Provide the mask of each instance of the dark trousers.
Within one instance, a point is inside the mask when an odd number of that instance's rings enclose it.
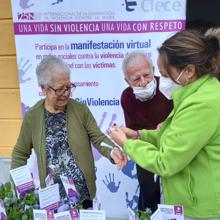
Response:
[[[152,173],[144,169],[137,165],[136,164],[137,171],[137,175],[140,188],[140,192],[139,196],[138,207],[139,210],[146,210],[146,208],[150,208],[153,213],[157,208],[157,204],[161,203],[160,202],[160,186],[159,179],[158,177],[155,183],[154,178],[154,173]]]
[[[83,209],[86,209],[93,208],[93,201],[89,199],[87,199],[82,202]]]

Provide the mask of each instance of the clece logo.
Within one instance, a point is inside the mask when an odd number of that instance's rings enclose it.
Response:
[[[137,2],[132,0],[125,0],[125,7],[126,11],[130,12],[135,10],[135,8],[133,7],[137,6]]]
[[[181,11],[184,6],[184,2],[183,4],[182,0],[139,0],[140,5],[139,3],[140,9],[144,12],[152,13],[159,12],[168,12],[166,13],[175,12],[173,13]],[[121,5],[125,6],[125,10],[129,12],[131,12],[135,10],[137,6],[137,1],[131,0],[124,0],[125,4],[124,3]]]
[[[17,16],[18,16],[18,20],[34,20],[35,16],[34,18],[34,13],[32,12],[24,13],[23,11],[22,13],[18,13]]]
[[[174,12],[178,12],[182,10],[183,4],[182,0],[148,0],[142,0],[141,5],[142,11],[147,12],[169,12],[167,13]]]

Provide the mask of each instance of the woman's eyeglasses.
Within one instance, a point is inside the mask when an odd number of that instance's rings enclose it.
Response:
[[[77,86],[73,83],[72,82],[70,86],[65,88],[66,89],[54,89],[53,87],[49,86],[48,87],[54,91],[57,96],[61,96],[67,92],[70,93],[72,90],[72,93],[75,89],[76,87]]]

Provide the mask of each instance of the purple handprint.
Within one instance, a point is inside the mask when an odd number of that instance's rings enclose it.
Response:
[[[30,108],[30,107],[26,105],[22,102],[21,104],[22,110],[22,117],[23,119],[26,113]]]
[[[133,196],[131,200],[128,199],[128,192],[126,192],[126,202],[128,208],[129,206],[132,210],[136,210],[138,207],[138,198],[139,198],[137,194],[139,189],[139,185],[138,185],[134,195]]]
[[[122,171],[124,174],[132,179],[135,178],[136,179],[137,178],[137,174],[135,173],[136,174],[132,174],[132,172],[135,168],[135,165],[133,161],[132,160],[128,160],[128,162],[126,166],[122,169]]]
[[[19,4],[22,9],[26,9],[31,7],[35,4],[31,3],[33,4],[28,4],[30,0],[20,0]]]
[[[19,82],[22,83],[26,83],[24,82],[28,81],[32,79],[29,77],[25,79],[24,78],[25,75],[28,70],[32,65],[33,64],[29,64],[28,66],[29,60],[26,60],[24,64],[22,64],[23,58],[24,57],[22,57],[18,65],[18,66]]]
[[[112,118],[106,131],[105,134],[109,134],[109,130],[112,126],[114,121],[116,120],[117,116],[115,113],[112,115]]]
[[[110,192],[114,193],[117,192],[121,183],[121,181],[118,182],[118,186],[116,186],[114,178],[114,174],[111,175],[109,172],[109,180],[106,174],[105,176],[105,180],[103,180],[103,182],[110,191]]]
[[[105,119],[107,115],[107,112],[103,112],[101,120],[99,124],[99,128],[101,128]]]
[[[62,0],[56,0],[56,2],[53,2],[52,5],[58,4],[64,1]]]

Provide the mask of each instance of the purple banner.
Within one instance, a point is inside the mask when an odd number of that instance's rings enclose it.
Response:
[[[137,33],[160,32],[173,32],[180,31],[185,29],[185,20],[149,20],[145,21],[111,21],[89,22],[14,22],[14,31],[15,35],[28,35],[57,34],[97,34],[110,33],[117,34],[122,33],[122,34],[133,33]]]

